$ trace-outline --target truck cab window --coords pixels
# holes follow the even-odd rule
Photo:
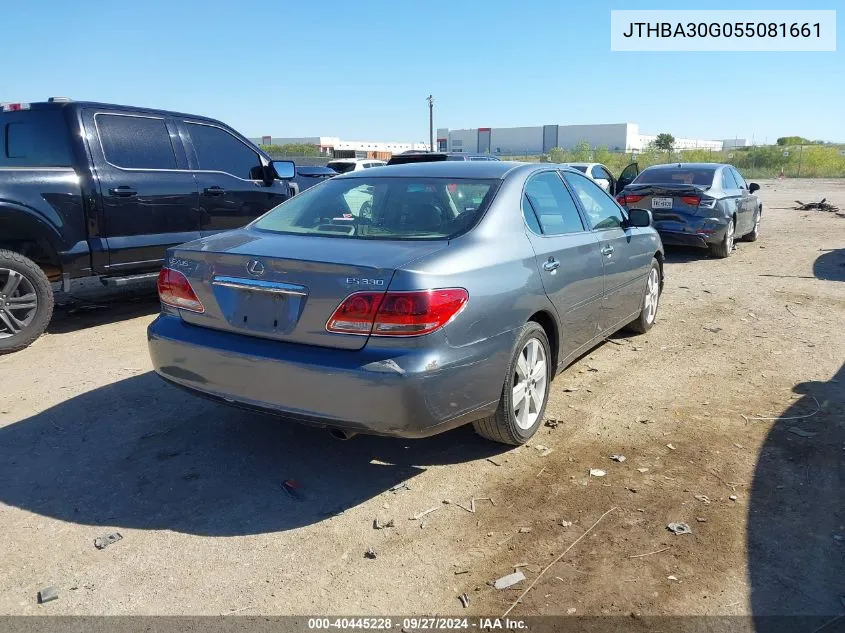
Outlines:
[[[197,157],[199,170],[224,172],[245,180],[260,180],[261,164],[258,154],[237,138],[221,128],[209,125],[197,123],[187,123]]]
[[[94,118],[105,157],[108,162],[117,167],[127,169],[177,169],[175,154],[164,118],[97,113]]]

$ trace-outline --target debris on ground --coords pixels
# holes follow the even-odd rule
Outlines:
[[[499,590],[508,588],[527,579],[522,571],[518,571],[502,577],[494,581],[493,584],[494,588],[499,589]]]
[[[370,559],[376,559],[377,557],[376,551],[371,547],[365,551],[364,556],[365,558]]]
[[[703,517],[696,517],[696,521],[702,523],[707,522],[707,519]]]
[[[669,575],[668,577],[667,575],[667,580],[672,581],[677,581],[678,579],[677,577],[673,575]]]
[[[465,569],[461,569],[459,570],[455,570],[454,574],[456,575],[460,575],[464,574],[469,573],[469,570]]]
[[[469,596],[465,593],[460,594],[458,598],[461,603],[463,608],[467,608],[470,604],[470,600]]]
[[[672,522],[667,525],[667,529],[677,535],[687,534],[691,534],[692,531],[689,525],[685,523]]]
[[[669,444],[665,444],[667,445],[665,446],[671,450],[676,450],[676,448],[672,443],[667,443]]]
[[[606,471],[605,471],[601,469],[594,468],[590,468],[589,471],[589,476],[592,477],[602,477],[606,476]]]
[[[488,458],[485,460],[496,466],[500,466],[503,465],[492,458]]]
[[[380,521],[378,517],[373,520],[373,528],[377,530],[385,529],[387,528],[391,528],[395,526],[394,519],[390,519],[384,522]]]
[[[94,546],[99,550],[103,549],[112,544],[122,539],[122,535],[118,532],[114,532],[94,539]]]
[[[711,327],[705,326],[703,329],[712,333],[717,333],[723,330],[719,327]]]
[[[544,445],[539,444],[534,446],[535,449],[540,452],[540,456],[543,457],[548,456],[554,449],[548,447]]]
[[[545,426],[553,429],[557,428],[561,421],[557,419],[548,419],[544,422]]]
[[[569,615],[574,615],[577,611],[578,610],[574,607],[570,607],[569,609],[568,607],[566,613]]]
[[[572,521],[569,521],[562,519],[558,522],[560,526],[566,528],[570,527],[573,525]]]
[[[610,456],[610,459],[616,462],[621,462],[619,463],[626,461],[626,457],[624,455],[614,454]]]
[[[576,392],[580,390],[580,387],[563,387],[562,391],[567,393]]]
[[[787,429],[789,432],[804,438],[812,438],[817,437],[818,433],[805,430],[799,427],[790,427]]]
[[[530,533],[532,530],[532,528],[530,527],[525,526],[518,529],[519,533]]]
[[[629,558],[640,558],[651,555],[661,553],[668,550],[670,548],[666,547],[655,551],[634,555],[629,556]]]
[[[390,488],[388,492],[397,492],[401,490],[410,490],[410,487],[407,481],[405,481]]]
[[[43,588],[38,592],[37,597],[38,604],[42,604],[59,598],[57,587],[52,585]]]
[[[645,473],[649,471],[649,468],[641,467],[636,469],[639,471],[637,472],[644,473]]]
[[[737,495],[733,494],[729,496],[729,499],[733,501],[737,501],[738,499]]]
[[[297,501],[303,501],[304,497],[301,491],[299,490],[301,486],[296,480],[284,480],[282,483],[282,489],[293,499]]]
[[[467,507],[459,503],[453,504],[471,513],[476,513],[475,501],[488,501],[494,506],[496,505],[494,499],[487,497],[473,497],[470,502],[470,506]]]
[[[803,202],[796,200],[797,206],[792,208],[795,210],[806,211],[812,210],[835,213],[839,212],[839,208],[827,202],[825,197],[819,202],[803,203]]]
[[[694,498],[700,501],[705,504],[710,504],[711,502],[708,496],[706,495],[698,494],[700,495],[695,495],[695,497]]]
[[[438,506],[435,506],[421,512],[413,516],[410,520],[418,520],[427,515],[441,508],[442,505]]]

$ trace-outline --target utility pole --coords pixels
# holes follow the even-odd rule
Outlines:
[[[433,118],[433,114],[434,100],[432,95],[427,96],[427,100],[429,107],[429,151],[434,151],[434,139]]]

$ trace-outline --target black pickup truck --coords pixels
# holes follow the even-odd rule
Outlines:
[[[149,109],[55,98],[43,103],[6,103],[0,109],[0,354],[25,348],[41,335],[51,319],[55,292],[66,294],[83,278],[95,278],[107,286],[117,286],[156,276],[168,247],[245,224],[293,195],[294,164],[288,161],[274,161],[229,126],[205,117]]]

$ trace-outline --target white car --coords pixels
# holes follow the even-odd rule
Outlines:
[[[344,173],[376,167],[386,166],[386,161],[371,159],[362,159],[350,158],[348,159],[336,159],[329,162],[326,166],[339,173]]]
[[[595,182],[603,189],[612,195],[617,193],[634,179],[638,175],[639,171],[637,163],[631,163],[625,168],[618,178],[613,176],[608,167],[602,164],[596,163],[562,163],[565,165],[573,168],[585,174]]]

